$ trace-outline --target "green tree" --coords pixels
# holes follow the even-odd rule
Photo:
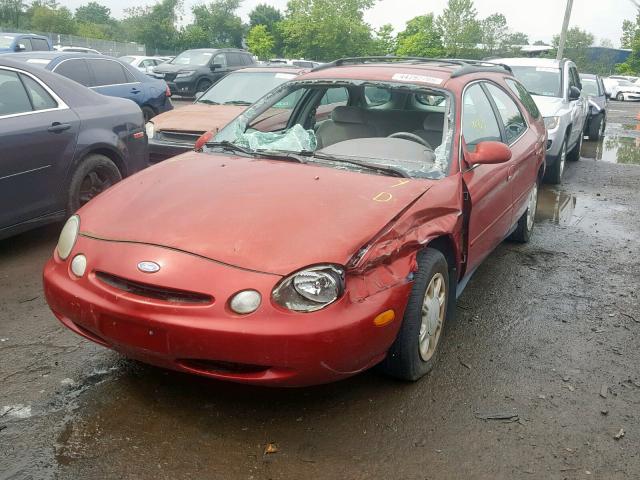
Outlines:
[[[30,25],[33,30],[43,32],[52,32],[64,34],[71,34],[76,32],[76,25],[71,12],[67,7],[52,8],[45,6],[36,6],[32,11]]]
[[[446,55],[455,57],[466,51],[474,50],[475,46],[481,39],[481,30],[480,25],[477,19],[477,13],[472,0],[449,0],[447,6],[441,15],[437,18],[436,25],[442,33],[442,39]]]
[[[520,45],[529,45],[529,39],[528,35],[522,32],[514,32],[507,35],[504,41],[504,44],[509,46]]]
[[[273,33],[276,24],[284,19],[281,11],[272,6],[267,4],[259,4],[249,13],[250,27],[254,27],[257,25],[264,25],[269,32]]]
[[[272,56],[275,43],[273,35],[268,30],[266,25],[258,24],[249,30],[246,40],[248,50],[262,60],[267,60]]]
[[[242,47],[242,40],[244,32],[244,28],[241,19],[237,16],[236,12],[240,5],[240,0],[214,0],[213,2],[194,6],[192,10],[195,18],[194,23],[196,25],[206,32],[210,46],[215,47]]]
[[[0,0],[0,26],[17,28],[21,28],[26,20],[26,13],[27,7],[23,0]]]
[[[363,13],[373,5],[375,0],[290,0],[287,7],[286,17],[280,24],[280,31],[283,37],[285,52],[288,56],[305,58],[317,60],[331,60],[342,57],[366,54],[373,49],[373,41],[371,27],[363,20]]]
[[[567,31],[567,34],[565,46],[566,49],[585,49],[593,45],[594,41],[594,35],[577,27],[573,27]],[[558,48],[560,35],[554,35],[552,43],[555,48]]]
[[[110,9],[94,1],[88,3],[77,8],[75,12],[75,19],[77,22],[94,24],[106,24],[112,21]]]
[[[179,38],[179,33],[175,25],[179,19],[178,13],[181,7],[181,0],[161,0],[153,5],[145,7],[135,7],[125,10],[126,17],[121,23],[124,34],[127,38],[146,45],[147,53],[155,54],[159,50],[163,50],[174,49]]]
[[[492,54],[497,50],[503,47],[508,36],[508,29],[506,17],[503,14],[495,13],[480,22],[481,36],[481,41],[487,53]]]
[[[373,47],[372,54],[377,55],[390,55],[395,53],[396,49],[396,39],[394,35],[392,24],[384,24],[374,32]]]
[[[627,49],[631,48],[634,37],[640,23],[640,10],[635,20],[635,21],[628,20],[624,20],[622,25],[622,29],[623,33],[621,39],[621,47]]]
[[[533,43],[534,46],[547,46],[549,45],[545,42],[541,40],[538,40]]]
[[[442,35],[440,31],[436,26],[435,16],[431,13],[429,14],[415,17],[407,22],[405,30],[399,33],[397,37],[397,55],[407,56],[441,57],[443,53]]]
[[[197,25],[191,24],[186,26],[180,31],[178,45],[181,49],[202,48],[209,46],[209,41],[207,32],[201,27]]]

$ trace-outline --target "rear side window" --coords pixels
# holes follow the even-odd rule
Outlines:
[[[30,38],[26,37],[22,37],[21,39],[20,37],[16,43],[16,46],[20,45],[24,46],[24,49],[19,51],[32,51],[33,49],[32,44]]]
[[[364,89],[364,95],[367,105],[370,107],[382,105],[389,102],[391,99],[391,93],[389,89],[381,88],[380,87],[366,86]]]
[[[68,60],[64,61],[55,67],[53,71],[87,87],[92,86],[92,78],[85,60],[77,59],[75,60]]]
[[[111,60],[89,59],[87,62],[93,72],[95,81],[94,82],[95,86],[115,85],[119,84],[128,83],[129,81],[124,69],[120,63]]]
[[[344,87],[334,87],[332,88],[328,88],[325,93],[320,102],[320,105],[327,105],[342,106],[347,105],[348,101],[348,90]]]
[[[240,54],[234,53],[227,53],[228,62],[230,66],[239,66],[243,65],[242,59]]]
[[[469,151],[474,151],[477,144],[484,141],[502,141],[500,129],[494,113],[493,109],[480,84],[474,84],[466,90],[463,100],[463,108],[462,125],[463,135]]]
[[[537,119],[540,118],[540,112],[534,100],[529,93],[525,87],[520,83],[511,79],[506,79],[506,83],[513,92],[516,95],[532,117]]]
[[[21,78],[26,88],[34,110],[41,110],[55,108],[58,106],[56,101],[51,96],[41,85],[30,77],[25,75],[21,75]]]
[[[254,63],[252,57],[248,55],[243,54],[242,56],[241,54],[241,58],[245,66],[246,65],[251,65]]]
[[[32,42],[33,50],[44,51],[48,51],[49,49],[49,45],[47,41],[43,39],[33,38],[31,40]]]
[[[32,107],[27,94],[16,72],[10,71],[0,70],[0,116],[15,114],[32,111]]]
[[[514,101],[510,98],[508,94],[498,87],[492,84],[485,84],[497,107],[505,132],[505,139],[507,144],[513,143],[526,130],[527,125],[519,109]]]

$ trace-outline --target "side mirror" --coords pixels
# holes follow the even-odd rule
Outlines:
[[[485,141],[477,144],[476,147],[475,152],[467,152],[466,155],[467,156],[466,160],[469,165],[480,164],[495,164],[507,162],[511,159],[512,153],[509,147],[501,142],[493,141]]]
[[[26,50],[26,46],[23,44],[21,43],[16,45],[15,50],[17,52]]]
[[[607,100],[611,99],[612,96],[610,92],[605,92],[605,95],[606,99],[609,99]]]
[[[222,67],[222,65],[218,63],[215,63],[210,65],[210,69],[213,71],[217,69],[223,68]]]
[[[569,92],[569,99],[572,100],[576,100],[580,98],[581,94],[581,90],[574,86],[571,86]]]

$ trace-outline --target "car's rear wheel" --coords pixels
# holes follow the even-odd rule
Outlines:
[[[536,181],[529,195],[527,210],[523,214],[518,221],[515,231],[511,235],[509,239],[516,242],[525,243],[529,242],[535,223],[535,218],[537,210],[538,194],[538,184]]]
[[[624,95],[622,92],[619,92],[616,96],[616,100],[620,101],[624,101],[625,100]]]
[[[545,177],[548,183],[553,184],[559,184],[561,183],[566,161],[566,139],[564,139],[560,149],[560,153],[554,164],[548,167],[546,173]]]
[[[145,123],[147,122],[156,115],[155,111],[150,107],[148,106],[144,106],[141,108],[142,110]]]
[[[71,215],[90,200],[102,192],[122,179],[122,175],[117,167],[108,157],[98,154],[90,154],[78,165],[72,175],[70,183],[67,206],[67,213]]]
[[[447,308],[449,300],[449,271],[446,259],[440,251],[432,248],[428,248],[418,253],[418,270],[414,277],[414,284],[405,311],[403,321],[397,336],[381,366],[382,371],[396,378],[413,381],[417,380],[433,369],[437,358],[438,348],[442,336],[447,315]]]
[[[597,141],[604,136],[604,133],[606,125],[605,119],[603,115],[599,115],[597,118],[592,120],[589,130],[588,134],[591,141]]]

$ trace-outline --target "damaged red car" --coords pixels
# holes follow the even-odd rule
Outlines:
[[[546,131],[531,97],[505,66],[483,62],[384,57],[337,60],[276,88],[233,120],[200,152],[190,152],[161,163],[115,185],[81,208],[65,225],[53,255],[43,271],[46,299],[57,318],[68,328],[90,340],[147,363],[224,380],[274,386],[299,386],[335,381],[376,366],[399,379],[416,380],[433,368],[446,322],[454,315],[456,298],[480,263],[504,238],[527,242],[534,226],[538,185],[544,173]]]

